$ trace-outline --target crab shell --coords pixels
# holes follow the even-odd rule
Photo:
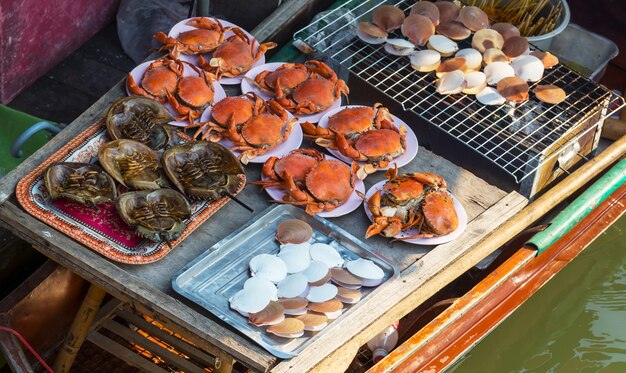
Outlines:
[[[308,79],[297,86],[293,93],[293,99],[298,103],[305,103],[309,102],[315,106],[315,112],[319,112],[328,109],[335,102],[337,98],[334,93],[336,83],[330,80],[322,78],[316,78],[312,79]]]
[[[364,133],[358,137],[354,144],[355,148],[368,159],[369,162],[389,161],[405,152],[406,146],[403,138],[398,131],[387,129],[375,129]]]
[[[145,96],[159,100],[161,102],[167,101],[167,93],[175,90],[179,80],[183,73],[184,68],[181,61],[171,59],[167,57],[164,57],[154,61],[148,66],[141,79],[139,86],[130,73],[127,76],[127,86],[130,92],[137,95]]]
[[[169,186],[168,182],[162,173],[158,163],[159,159],[157,153],[146,145],[136,141],[125,139],[119,139],[103,144],[98,151],[98,157],[101,165],[113,178],[121,184],[134,189],[157,189]],[[139,169],[130,176],[126,173],[123,165],[128,159],[132,159]]]
[[[110,137],[115,140],[124,138],[134,140],[143,143],[152,149],[157,150],[177,144],[179,140],[177,133],[174,127],[167,124],[174,119],[164,106],[158,102],[148,98],[135,96],[131,96],[120,99],[113,103],[107,112],[105,117],[107,132]]]
[[[324,159],[311,169],[306,178],[306,187],[313,197],[318,201],[340,205],[346,202],[354,190],[355,176],[351,171],[350,167],[341,161],[329,159]]]
[[[187,196],[195,200],[206,200],[210,202],[229,194],[233,195],[237,193],[245,183],[245,175],[241,166],[233,154],[226,148],[219,144],[205,141],[196,142],[179,145],[170,148],[163,153],[162,162],[165,172],[174,185]]]
[[[253,93],[251,93],[239,96],[229,96],[221,100],[214,105],[211,110],[211,115],[214,121],[226,129],[231,120],[233,124],[240,125],[248,121],[253,115],[257,107],[264,104],[263,100],[258,97]]]
[[[222,43],[225,33],[231,28],[224,28],[218,20],[212,21],[209,18],[198,17],[188,20],[187,25],[198,28],[191,30],[182,32],[175,38],[170,37],[161,31],[153,35],[156,41],[164,45],[159,50],[169,49],[173,57],[178,58],[180,53],[189,54],[195,54],[210,53]]]
[[[184,104],[195,109],[202,109],[208,106],[214,98],[214,88],[212,84],[208,84],[202,76],[187,76],[182,78],[181,78],[177,86],[176,95],[180,100]]]
[[[44,184],[52,200],[60,198],[66,198],[82,204],[86,204],[95,205],[99,203],[111,202],[116,199],[117,194],[113,178],[97,165],[85,163],[62,162],[54,164],[47,169],[44,175]],[[80,187],[74,188],[68,188],[69,175],[76,174],[83,176],[88,172],[96,172],[95,177],[88,182],[84,180]]]
[[[324,156],[315,149],[295,149],[285,156],[279,159],[272,157],[265,162],[262,172],[267,177],[271,179],[284,179],[286,171],[298,186],[303,186],[305,181],[306,176],[312,168],[316,166],[320,161],[324,159]]]
[[[385,192],[385,196],[394,204],[401,205],[405,204],[411,200],[418,200],[422,198],[425,191],[424,184],[410,177],[405,177],[401,176],[392,179],[385,183],[382,190]]]
[[[347,139],[351,139],[357,135],[370,129],[379,128],[382,120],[393,122],[393,119],[386,108],[380,104],[376,104],[372,107],[354,107],[346,108],[330,116],[328,120],[328,128],[332,131],[344,135]]]
[[[117,199],[116,204],[117,210],[120,216],[128,225],[135,228],[137,234],[153,241],[169,241],[177,239],[186,227],[184,220],[191,218],[191,208],[188,202],[184,196],[178,192],[168,188],[149,191],[145,191],[131,192],[123,194]],[[138,213],[139,208],[146,208],[151,211],[149,216],[145,218],[139,218]],[[158,204],[161,205],[159,209],[152,207]]]
[[[453,232],[458,226],[458,216],[454,207],[454,202],[450,194],[444,190],[433,190],[426,193],[421,208],[425,222],[431,232],[436,235],[444,235]]]
[[[308,69],[304,64],[290,63],[286,63],[274,71],[262,71],[255,79],[256,83],[265,90],[273,94],[275,93],[276,86],[279,85],[284,94],[291,94],[296,87],[303,82],[308,79],[309,75]]]

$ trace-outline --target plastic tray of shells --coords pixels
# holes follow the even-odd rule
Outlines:
[[[383,290],[386,284],[398,276],[398,269],[368,246],[338,226],[322,218],[309,216],[303,210],[291,205],[281,205],[268,209],[252,222],[229,235],[177,273],[171,281],[175,291],[203,307],[253,340],[278,358],[290,358],[296,356],[310,343],[342,320],[350,316],[351,310],[362,305],[362,300],[371,294]],[[312,229],[312,234],[305,244],[282,244],[276,239],[280,224],[294,219],[307,223]],[[298,226],[285,228],[286,224],[282,224],[279,236],[302,234]],[[302,251],[312,254],[303,257],[295,253]],[[298,277],[306,277],[301,285]],[[361,277],[352,275],[351,271],[359,273]],[[246,290],[253,296],[246,297]],[[265,305],[271,297],[270,305]],[[279,314],[274,316],[277,307]]]

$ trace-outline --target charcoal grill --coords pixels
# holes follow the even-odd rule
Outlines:
[[[393,2],[352,0],[325,15],[294,34],[294,45],[306,53],[317,52],[332,58],[370,86],[380,91],[406,111],[437,127],[458,140],[513,178],[522,193],[531,197],[578,161],[587,157],[598,145],[603,119],[624,105],[622,98],[562,64],[546,71],[541,81],[530,85],[531,90],[538,84],[554,84],[564,89],[567,94],[566,101],[557,105],[549,105],[536,100],[532,94],[530,99],[521,104],[506,103],[500,106],[483,106],[474,97],[463,94],[444,96],[436,93],[434,73],[423,74],[413,70],[407,57],[393,56],[384,51],[383,46],[364,43],[354,34],[359,21],[368,21],[372,10],[383,3],[393,3],[405,12],[414,4],[414,0]],[[470,38],[459,43],[459,48],[470,48]],[[389,37],[402,37],[398,30]]]

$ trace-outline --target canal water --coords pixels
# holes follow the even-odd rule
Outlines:
[[[449,371],[457,372],[626,372],[626,217],[622,217],[517,310]]]

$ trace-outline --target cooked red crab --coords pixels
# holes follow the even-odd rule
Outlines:
[[[214,122],[206,122],[195,124],[189,127],[200,127],[194,135],[194,138],[201,138],[204,140],[209,139],[214,142],[219,142],[222,138],[223,129],[227,129],[231,125],[240,126],[247,122],[253,115],[262,112],[265,102],[252,91],[240,96],[229,96],[214,104],[211,110],[211,115]]]
[[[250,70],[253,64],[261,58],[268,50],[276,47],[277,43],[271,42],[260,44],[258,50],[254,52],[254,46],[256,43],[256,38],[252,43],[247,35],[240,28],[235,28],[232,30],[235,34],[227,39],[216,48],[211,59],[207,62],[201,55],[199,59],[199,65],[205,70],[214,74],[219,78],[223,76],[228,77],[234,77],[245,73]]]
[[[255,84],[261,89],[274,95],[276,100],[291,113],[308,115],[327,110],[342,94],[346,95],[350,92],[344,81],[339,79],[335,73],[329,66],[322,62],[311,59],[303,64],[306,71],[298,64],[286,64],[286,68],[278,74],[262,72],[259,78],[255,79]]]
[[[211,125],[212,129],[216,131],[236,144],[231,150],[236,151],[241,151],[239,158],[242,163],[246,164],[252,159],[269,151],[286,140],[290,135],[294,125],[297,121],[295,117],[290,118],[286,110],[279,105],[276,101],[271,100],[259,107],[255,107],[252,115],[248,120],[241,124],[237,125],[234,120],[229,120],[227,128],[223,128],[218,125]],[[215,140],[216,136],[211,138]]]
[[[167,92],[168,101],[174,110],[181,116],[176,119],[183,120],[188,120],[190,125],[193,125],[195,119],[200,117],[205,108],[211,103],[215,94],[213,84],[214,77],[210,74],[203,71],[190,64],[187,65],[199,75],[195,76],[185,76],[180,78],[178,83],[174,90]]]
[[[440,176],[432,173],[411,173],[398,175],[397,168],[387,170],[386,175],[388,179],[384,186],[382,192],[378,191],[368,199],[368,207],[372,215],[373,222],[368,228],[366,234],[368,238],[378,233],[386,237],[393,237],[397,235],[404,229],[417,228],[420,233],[401,239],[425,238],[439,236],[451,233],[458,227],[458,219],[453,200],[447,189],[446,181]]]
[[[178,58],[180,53],[187,54],[198,54],[211,52],[223,43],[225,33],[231,29],[230,27],[224,28],[217,18],[212,21],[209,18],[197,17],[188,21],[186,25],[197,27],[197,29],[182,32],[175,38],[170,37],[162,32],[155,33],[154,37],[159,43],[164,44],[159,50],[168,49],[173,57]]]
[[[127,86],[130,93],[151,98],[162,103],[167,102],[167,93],[175,90],[177,85],[183,74],[184,69],[181,61],[173,59],[167,57],[163,57],[151,63],[145,71],[139,84],[134,79],[130,73],[127,74]]]
[[[403,126],[399,129],[393,125],[393,118],[381,104],[377,103],[372,108],[366,107],[353,107],[344,109],[330,117],[328,121],[328,128],[319,127],[307,122],[302,124],[303,130],[307,136],[315,138],[315,143],[326,148],[336,149],[345,156],[357,161],[366,162],[359,170],[357,174],[360,179],[364,179],[367,175],[374,172],[378,169],[388,167],[390,162],[395,158],[403,154],[406,150],[406,128]]]
[[[304,205],[307,213],[313,215],[325,211],[331,211],[346,202],[354,190],[356,179],[356,172],[357,164],[353,163],[352,168],[339,160],[326,159],[317,151],[310,149],[299,149],[280,159],[272,158],[265,162],[263,169],[263,174],[270,179],[253,183],[265,187],[278,186],[287,191],[282,201],[272,201],[272,202]]]

